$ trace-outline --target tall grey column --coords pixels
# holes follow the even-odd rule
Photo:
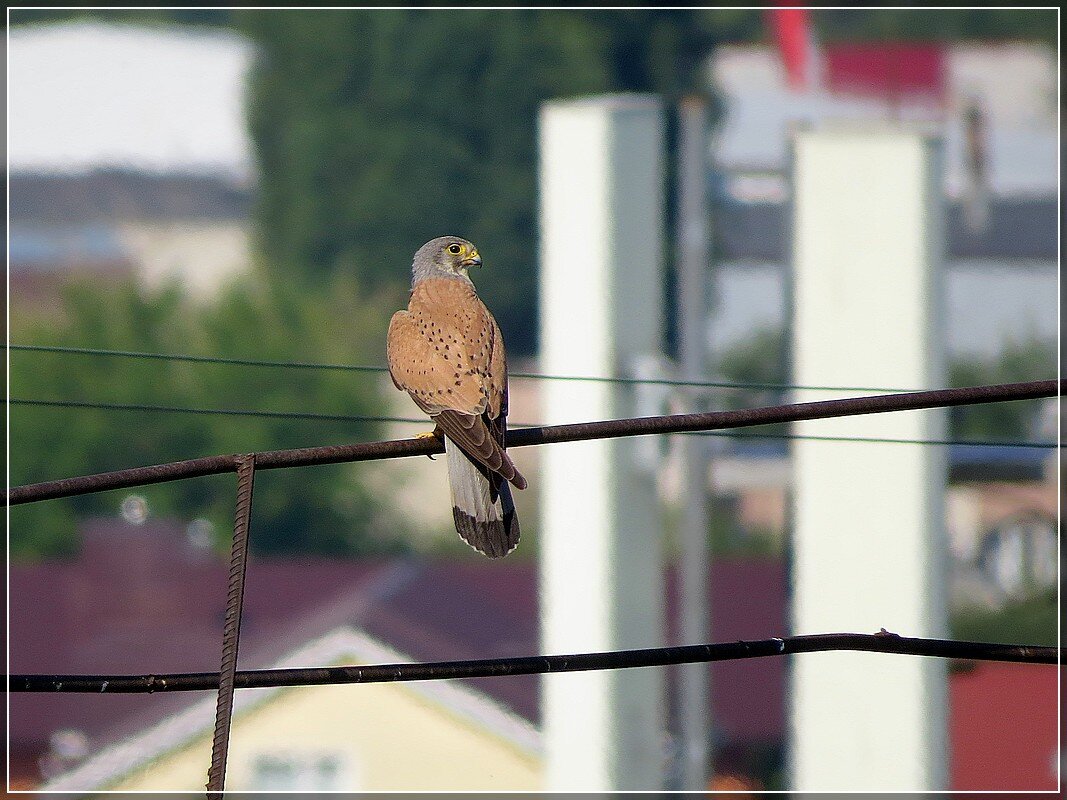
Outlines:
[[[696,382],[706,380],[710,259],[709,254],[708,184],[709,180],[707,109],[699,97],[686,97],[679,107],[677,263],[678,285],[679,355],[683,379]],[[678,573],[680,581],[679,627],[681,644],[699,644],[709,639],[708,581],[709,577],[708,518],[708,438],[697,436],[681,436],[683,487]],[[709,772],[708,743],[711,735],[709,715],[709,663],[681,665],[678,708],[680,727],[681,787],[687,791],[705,790]],[[686,393],[685,411],[703,411],[700,390],[691,387]]]
[[[632,375],[640,360],[660,353],[662,336],[663,112],[659,99],[649,96],[620,95],[547,103],[540,117],[541,261],[541,368],[546,373],[583,376]],[[572,443],[547,447],[542,455],[540,561],[543,651],[561,653],[658,646],[663,643],[663,570],[655,466],[637,438]],[[664,684],[660,668],[546,675],[543,698],[547,776],[545,790],[660,789],[663,779]],[[542,385],[545,423],[628,417],[635,411],[635,388],[599,382],[545,381]]]
[[[797,384],[927,389],[944,386],[942,275],[942,176],[940,140],[898,128],[828,129],[799,133],[794,148],[794,379]],[[793,631],[797,633],[889,631],[909,636],[940,637],[946,633],[944,499],[946,476],[945,448],[935,446],[807,440],[794,442]],[[832,652],[794,657],[791,684],[791,788],[799,790],[935,790],[947,788],[946,665],[943,660],[872,654]],[[806,422],[794,427],[799,435],[933,439],[944,437],[946,414],[939,409]],[[830,396],[825,392],[797,392],[797,401]]]

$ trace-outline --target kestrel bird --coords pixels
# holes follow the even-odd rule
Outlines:
[[[427,242],[415,254],[412,266],[412,285],[408,309],[395,312],[389,326],[387,344],[389,371],[397,388],[407,391],[417,405],[436,422],[433,435],[443,434],[456,530],[468,544],[491,558],[503,557],[517,546],[520,533],[509,483],[522,490],[528,484],[505,451],[506,418],[508,409],[507,365],[503,340],[495,319],[478,297],[467,270],[483,263],[475,246],[462,238],[446,235]]]

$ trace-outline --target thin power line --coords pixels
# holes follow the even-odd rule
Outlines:
[[[1013,447],[1031,449],[1055,449],[1058,444],[1047,442],[1035,442],[1011,440],[922,439],[879,437],[835,436],[766,433],[740,433],[725,431],[707,431],[705,432],[692,432],[683,435],[716,436],[737,439],[774,439],[804,441],[848,442],[863,443],[896,444],[941,446],[988,447]]]
[[[202,415],[216,415],[330,421],[363,422],[395,422],[400,423],[429,422],[412,418],[374,415],[352,415],[311,412],[252,410],[236,409],[204,408],[157,405],[65,400],[51,400],[12,398],[8,401],[13,405],[119,411],[172,413],[182,413]]]
[[[388,368],[381,366],[292,361],[279,361],[179,354],[74,347],[10,344],[9,348],[15,351],[145,359],[166,361],[256,367],[366,372],[385,373]],[[693,381],[667,379],[556,375],[518,372],[509,374],[511,378],[562,381],[593,382],[623,385],[652,385],[740,390],[787,390],[873,392],[906,392],[915,390],[886,387],[821,386],[755,382]]]
[[[621,437],[731,429],[776,423],[888,412],[958,406],[1058,396],[1067,385],[1067,381],[1050,380],[1033,382],[944,389],[922,392],[868,396],[725,411],[610,420],[514,430],[509,437],[509,447],[515,447]],[[226,454],[9,488],[7,498],[10,505],[235,471],[240,457]],[[411,439],[269,451],[255,454],[257,469],[273,469],[435,454],[443,452],[443,444],[435,438]]]
[[[833,651],[857,651],[903,654],[929,657],[1048,664],[1057,664],[1063,652],[1055,647],[987,643],[904,637],[883,631],[875,634],[841,633],[797,636],[746,641],[603,652],[422,663],[259,670],[236,672],[234,688],[256,688],[414,681],[537,674],[644,667],[772,657],[803,653]],[[139,693],[172,692],[219,689],[220,673],[180,673],[161,675],[10,675],[8,685],[11,692]]]
[[[427,425],[432,421],[424,418],[372,415],[351,415],[308,412],[202,408],[84,401],[12,398],[8,401],[13,405],[135,412],[185,413],[200,415],[215,415],[325,421],[376,422]],[[761,439],[857,442],[942,446],[1011,447],[1038,449],[1054,449],[1057,445],[1052,442],[1005,440],[930,439],[809,435],[778,433],[740,433],[725,431],[694,431],[680,435],[698,435],[740,439]],[[509,430],[542,427],[539,423],[509,422]]]
[[[126,358],[225,365],[260,367],[376,372],[386,371],[384,367],[293,361],[280,361],[192,355],[75,347],[10,344],[9,349],[16,351]]]

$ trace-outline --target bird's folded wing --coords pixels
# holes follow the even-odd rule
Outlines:
[[[433,418],[444,434],[454,442],[473,460],[491,471],[500,475],[520,489],[526,488],[526,480],[518,471],[498,441],[494,438],[481,415],[473,415],[447,410],[436,414]]]
[[[485,315],[490,326],[490,350],[486,380],[487,384],[487,414],[490,430],[496,440],[502,447],[506,447],[506,422],[509,408],[508,387],[508,370],[503,339],[495,320],[486,309]]]

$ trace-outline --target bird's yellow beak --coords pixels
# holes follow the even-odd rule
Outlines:
[[[470,255],[461,262],[461,266],[465,267],[476,266],[482,266],[482,260],[477,250],[473,250]]]

